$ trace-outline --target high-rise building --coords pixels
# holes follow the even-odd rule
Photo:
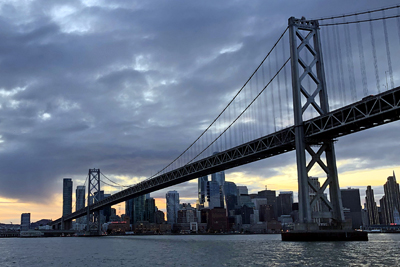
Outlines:
[[[367,214],[367,221],[368,225],[375,225],[379,224],[379,216],[377,206],[374,197],[374,193],[372,188],[370,187],[372,186],[367,186],[365,201]]]
[[[237,187],[235,183],[233,182],[226,181],[224,184],[223,188],[224,192],[224,195],[233,195],[237,196]]]
[[[198,179],[198,200],[199,204],[203,205],[205,203],[207,194],[207,188],[208,176],[204,176],[199,178]]]
[[[20,230],[22,231],[26,231],[30,229],[30,215],[32,214],[28,213],[22,213],[21,216],[21,221]]]
[[[76,203],[75,208],[76,206],[76,211],[81,209],[85,207],[85,186],[77,186],[76,191]]]
[[[140,221],[144,221],[145,211],[145,205],[146,195],[143,195],[130,199],[125,202],[125,213],[130,219],[130,223],[133,225]]]
[[[217,182],[219,186],[219,192],[220,202],[219,207],[224,207],[224,195],[223,188],[225,181],[225,175],[224,171],[219,171],[221,172],[214,173],[211,175],[211,179],[213,182]]]
[[[225,175],[224,171],[222,171],[215,173],[211,174],[211,180],[217,182],[218,182],[219,186],[223,186],[223,185],[225,181]]]
[[[150,197],[145,200],[145,207],[144,216],[144,220],[150,222],[150,223],[154,223],[156,222],[155,215],[156,210],[155,199]]]
[[[217,181],[208,181],[207,184],[207,193],[206,202],[204,203],[204,207],[210,209],[212,209],[216,207],[221,207],[220,194],[220,187]]]
[[[159,210],[157,210],[155,214],[155,219],[157,224],[161,224],[165,222],[165,216],[163,211]]]
[[[171,224],[173,227],[173,224],[177,223],[177,216],[179,208],[179,193],[176,191],[168,191],[166,195],[166,200],[167,218],[167,222]]]
[[[387,181],[384,185],[385,198],[386,202],[386,216],[387,224],[394,223],[396,223],[394,217],[395,212],[399,213],[400,209],[400,198],[399,185],[396,180],[395,174],[393,171],[393,176],[388,176]]]
[[[242,194],[248,194],[248,190],[247,186],[237,186],[237,196],[241,195]]]
[[[77,186],[76,191],[76,196],[75,194],[76,199],[76,203],[75,208],[76,211],[81,209],[85,207],[85,186]],[[83,222],[84,224],[86,220],[85,216],[84,216],[77,219],[76,222],[82,224]]]
[[[285,215],[290,215],[292,211],[293,197],[293,192],[291,191],[282,191],[277,198],[277,204],[278,212],[278,216]]]
[[[350,188],[346,189],[341,189],[342,203],[344,209],[349,209],[349,212],[347,213],[349,217],[352,221],[352,228],[354,229],[358,229],[363,226],[362,225],[361,203],[360,198],[360,194],[359,189],[355,189]],[[345,216],[346,218],[346,213]]]
[[[386,197],[384,194],[380,200],[380,211],[381,209],[380,216],[380,224],[386,225],[389,224],[388,221],[388,217],[387,212],[388,212],[386,204]]]
[[[72,213],[72,198],[73,184],[72,179],[68,178],[64,178],[63,181],[63,217]]]
[[[104,222],[109,222],[110,220],[110,218],[112,214],[111,206],[109,206],[105,207],[102,211],[102,215],[104,216]],[[107,198],[111,196],[111,194],[103,194],[103,199]]]
[[[266,198],[267,200],[268,205],[270,205],[273,211],[274,217],[276,220],[278,217],[278,212],[276,195],[276,191],[272,190],[264,189],[266,190],[259,191],[258,194],[258,198]]]
[[[236,208],[237,202],[237,188],[236,184],[232,182],[226,181],[224,184],[223,189],[224,201],[224,205],[229,215],[229,211],[233,210]]]

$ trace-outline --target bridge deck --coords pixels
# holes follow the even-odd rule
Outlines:
[[[141,182],[129,188],[115,194],[90,206],[90,211],[100,210],[107,206],[113,205],[140,195],[148,193],[203,176],[281,154],[295,149],[295,130],[295,125],[282,130],[219,153],[184,166],[169,172]],[[375,96],[370,96],[359,101],[328,113],[327,115],[317,117],[304,122],[305,134],[309,143],[319,143],[325,140],[329,140],[391,122],[399,120],[400,116],[400,86],[391,90],[387,91]],[[65,222],[86,215],[87,211],[87,207],[64,217]],[[53,222],[53,224],[61,224],[61,218]]]

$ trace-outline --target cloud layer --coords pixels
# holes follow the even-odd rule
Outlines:
[[[238,1],[136,1],[31,1],[6,1],[0,4],[0,170],[0,196],[30,202],[49,202],[54,192],[61,192],[62,177],[72,177],[83,182],[89,168],[100,168],[102,172],[122,183],[150,176],[167,164],[183,151],[215,117],[229,101],[227,96],[231,96],[239,89],[286,27],[289,16],[316,18],[379,7],[376,1],[363,1],[363,5],[347,1],[332,2],[310,1],[299,3],[295,1],[254,1],[250,3]],[[357,159],[358,165],[345,165],[339,172],[382,166],[398,166],[398,154],[400,144],[397,137],[400,125],[395,123],[342,139],[337,143],[337,157],[342,160]],[[279,171],[294,164],[294,153],[289,154],[235,169],[226,173],[238,172],[261,180],[280,175]],[[186,198],[196,198],[196,184],[188,183],[179,187]],[[164,197],[165,191],[159,191],[155,196]],[[387,6],[397,1],[386,1]]]

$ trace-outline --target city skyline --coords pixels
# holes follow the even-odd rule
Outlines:
[[[15,214],[16,217],[6,221],[0,220],[0,223],[8,223],[11,221],[16,225],[22,213],[30,213],[32,217],[32,221],[37,221],[43,219],[54,219],[59,217],[52,218],[54,217],[45,216],[45,214],[52,214],[45,211],[33,209],[34,211],[25,209],[21,209],[25,212],[19,213],[19,209],[10,214]],[[180,185],[170,187],[165,190],[161,190],[151,193],[151,197],[155,199],[155,205],[160,210],[164,212],[167,220],[167,213],[165,195],[161,197],[153,197],[153,195],[164,191],[168,192],[171,191],[175,191],[179,194]],[[193,179],[185,184],[191,184],[190,188],[194,188],[194,191],[190,194],[183,197],[179,197],[181,203],[188,203],[195,207],[198,199],[198,189],[197,187],[198,179]],[[267,189],[276,191],[277,196],[281,193],[292,191],[294,195],[293,199],[294,203],[298,201],[297,196],[297,183],[295,191],[291,189],[293,186],[283,189],[278,189],[267,184],[261,187],[250,187],[253,188],[247,192],[250,194],[254,194],[262,190],[267,186]],[[375,202],[378,207],[380,206],[379,201],[384,194],[384,184],[389,176],[393,176],[393,169],[391,173],[384,178],[380,179],[382,183],[381,185],[372,185],[371,188],[373,189],[374,193]],[[349,188],[355,189],[359,189],[360,193],[360,200],[362,208],[364,208],[367,186],[360,186],[349,185],[345,186],[341,186],[342,191]],[[112,206],[116,211],[118,215],[125,214],[125,204],[123,201],[122,203]],[[243,184],[239,183],[240,180],[232,181],[227,178],[226,182],[233,182],[238,186],[243,186]],[[59,206],[60,211],[61,213],[63,208],[62,201],[62,194],[61,192]],[[72,198],[74,204],[76,200],[76,193],[73,193]],[[57,215],[58,210],[55,210],[53,214]],[[72,211],[75,212],[75,204]],[[79,185],[75,187],[83,188]],[[38,206],[42,209],[44,208],[44,204],[42,207]],[[212,178],[210,174],[208,178]]]
[[[31,220],[60,218],[62,211],[62,179],[69,176],[76,185],[83,185],[88,167],[101,168],[105,174],[122,185],[134,184],[154,174],[181,153],[215,117],[248,77],[286,26],[289,16],[315,18],[383,7],[375,1],[366,1],[361,4],[345,2],[318,5],[318,1],[308,1],[300,6],[290,5],[282,12],[281,3],[254,2],[250,7],[240,3],[187,4],[161,3],[158,7],[147,4],[120,4],[119,9],[114,9],[105,3],[23,4],[17,2],[0,5],[0,15],[7,27],[0,29],[0,33],[8,42],[1,49],[0,78],[0,154],[4,160],[0,161],[0,222],[18,221],[21,213],[31,213]],[[398,139],[400,124],[396,122],[341,138],[335,143],[340,187],[362,188],[361,200],[365,194],[366,185],[371,185],[378,200],[383,193],[383,181],[394,171],[400,173],[397,151],[400,147]],[[248,186],[250,193],[265,188],[280,191],[293,191],[296,200],[297,178],[294,152],[290,152],[283,155],[225,171],[226,180]],[[184,202],[193,203],[197,190],[197,180],[152,193],[158,207],[165,207],[165,192],[177,190]],[[110,187],[104,186],[106,193],[116,193]],[[388,0],[385,5],[398,4]],[[97,7],[103,15],[93,12]],[[317,170],[312,176],[322,176]],[[396,52],[392,50],[392,57],[396,58]],[[395,74],[396,85],[400,78]],[[371,89],[376,85],[369,81]],[[227,71],[226,65],[233,67]],[[189,14],[182,17],[176,14]]]

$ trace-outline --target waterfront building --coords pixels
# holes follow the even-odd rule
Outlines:
[[[362,226],[361,204],[360,199],[360,194],[359,189],[355,189],[349,188],[347,189],[341,189],[342,203],[344,209],[348,208],[348,212],[345,215],[346,219],[351,219],[352,223],[352,228],[355,229],[360,229]]]
[[[64,178],[63,181],[63,211],[62,216],[64,216],[68,215],[72,213],[72,199],[73,183],[71,178]]]
[[[75,196],[76,200],[75,209],[76,211],[81,209],[85,207],[85,186],[77,186],[76,190],[76,194]],[[86,219],[85,216],[84,216],[77,219],[76,220],[77,223],[81,224],[85,223]]]
[[[386,205],[386,216],[387,224],[395,223],[394,214],[395,212],[399,212],[400,210],[400,198],[399,185],[396,180],[395,174],[393,171],[393,176],[388,176],[387,181],[384,185],[384,189]]]
[[[203,205],[205,203],[207,194],[207,188],[208,176],[203,176],[199,178],[198,179],[198,201],[200,205]]]
[[[371,186],[367,186],[365,201],[367,216],[367,224],[370,225],[378,225],[379,223],[379,216],[377,206],[374,197],[374,192]]]
[[[178,212],[177,222],[180,223],[187,223],[196,222],[198,221],[196,209],[190,206],[192,205],[189,204],[187,205],[183,205],[182,208]]]
[[[179,193],[176,191],[168,191],[166,195],[166,200],[167,218],[167,222],[172,225],[171,226],[172,228],[174,223],[177,223],[177,216],[179,208]]]
[[[218,208],[215,208],[210,210],[206,210],[207,218],[207,226],[210,232],[226,232],[228,228],[228,221],[226,215],[226,210],[223,208],[216,207]]]
[[[32,214],[28,213],[22,213],[21,216],[21,221],[20,230],[23,231],[28,231],[30,228],[30,215]]]

